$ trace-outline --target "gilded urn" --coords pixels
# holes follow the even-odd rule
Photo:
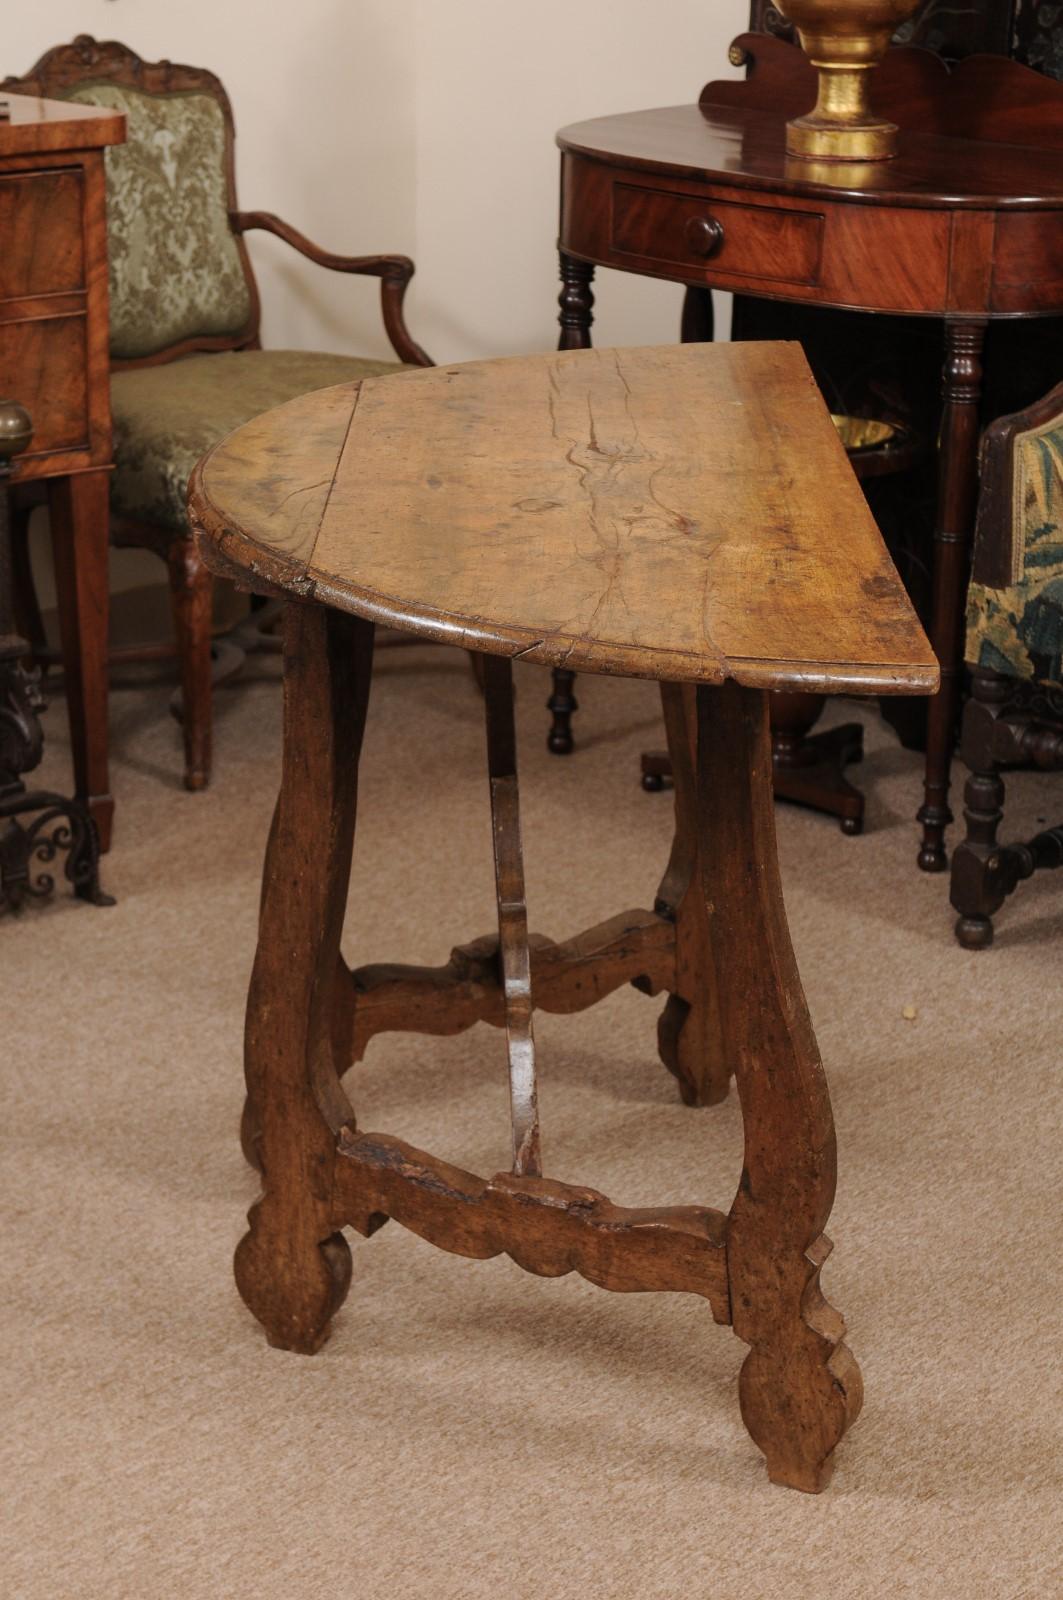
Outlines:
[[[787,125],[787,152],[792,155],[816,160],[875,161],[888,159],[896,153],[897,126],[874,115],[869,102],[869,75],[884,55],[896,30],[918,10],[923,0],[776,0],[778,10],[796,26],[801,46],[820,75],[816,108]]]

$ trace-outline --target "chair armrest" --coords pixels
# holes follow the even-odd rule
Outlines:
[[[324,250],[274,214],[265,212],[233,212],[228,215],[234,233],[241,234],[254,230],[262,230],[275,235],[314,263],[333,271],[380,277],[382,312],[386,332],[399,359],[418,366],[433,366],[432,360],[410,335],[404,320],[403,303],[406,291],[415,270],[413,260],[401,255],[344,256]]]

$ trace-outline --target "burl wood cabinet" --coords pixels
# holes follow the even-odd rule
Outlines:
[[[47,479],[77,794],[95,820],[103,850],[109,846],[113,813],[106,740],[108,473],[111,460],[108,337],[108,297],[104,149],[125,139],[125,118],[120,113],[10,94],[0,101],[0,370],[1,397],[21,402],[31,416],[34,432],[30,447],[16,458],[13,482]]]

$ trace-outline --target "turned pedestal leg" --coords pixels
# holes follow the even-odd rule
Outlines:
[[[918,862],[923,871],[946,870],[945,832],[953,816],[947,804],[963,667],[963,629],[977,481],[977,457],[985,323],[954,321],[946,322],[946,353],[943,384],[944,404],[941,433],[937,524],[935,538],[933,613],[930,636],[941,667],[941,688],[929,704],[924,800],[917,819],[924,827]]]
[[[702,849],[699,860],[707,924],[707,949],[744,1117],[745,1166],[728,1221],[727,1246],[733,1327],[750,1348],[739,1382],[743,1418],[775,1482],[815,1492],[828,1482],[833,1450],[859,1411],[862,1394],[859,1370],[843,1342],[843,1320],[823,1299],[817,1280],[830,1246],[823,1234],[835,1193],[836,1151],[830,1100],[787,929],[776,854],[767,694],[728,683],[720,688],[698,688],[698,804]]]
[[[970,770],[965,789],[966,836],[954,853],[951,877],[951,904],[960,913],[955,930],[959,943],[969,949],[987,949],[993,941],[993,915],[1003,905],[1007,891],[989,865],[999,856],[998,829],[1003,817],[1005,786],[1000,774],[996,745],[996,725],[1012,693],[1012,682],[996,672],[976,670],[972,678],[972,697],[965,711],[962,747],[962,757]]]
[[[280,792],[265,862],[258,945],[248,1001],[245,1046],[249,1125],[257,1131],[256,1150],[263,1170],[264,1192],[249,1214],[250,1230],[237,1249],[235,1267],[239,1291],[275,1346],[311,1354],[326,1340],[331,1317],[346,1295],[351,1273],[350,1249],[332,1224],[332,1184],[336,1133],[354,1119],[338,1079],[332,1045],[333,999],[354,832],[358,765],[370,684],[373,626],[319,606],[290,604],[285,625],[284,765]]]
[[[714,969],[709,959],[707,914],[699,877],[699,814],[695,753],[695,690],[689,686],[662,684],[662,699],[675,792],[675,832],[670,862],[658,892],[655,910],[674,919],[676,926],[676,992],[670,995],[658,1024],[658,1043],[662,1061],[678,1080],[681,1096],[689,1106],[717,1103],[727,1096],[732,1068],[724,1047]]]
[[[811,731],[826,705],[826,697],[795,692],[776,692],[771,695],[770,708],[773,754],[774,794],[777,799],[784,799],[838,816],[843,832],[854,837],[863,831],[866,797],[846,779],[845,766],[863,759],[863,728],[854,722],[816,734]]]

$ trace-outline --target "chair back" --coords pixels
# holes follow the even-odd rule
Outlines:
[[[25,78],[5,80],[4,90],[111,107],[127,114],[127,142],[106,151],[110,275],[110,343],[114,366],[155,364],[194,351],[258,347],[259,307],[257,290],[244,243],[231,227],[229,214],[236,209],[234,170],[234,127],[229,100],[219,80],[208,71],[166,62],[146,63],[124,45],[83,36],[46,53]]]
[[[981,483],[967,618],[967,661],[1009,676],[1053,683],[1063,682],[1063,384],[1030,409],[997,420],[983,438]]]

